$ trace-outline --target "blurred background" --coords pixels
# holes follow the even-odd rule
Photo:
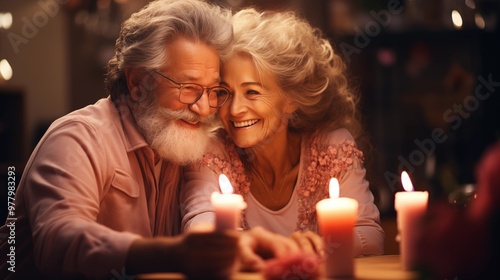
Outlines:
[[[402,170],[408,171],[416,189],[429,191],[432,199],[445,199],[465,186],[473,186],[475,182],[475,166],[487,147],[500,139],[500,0],[241,0],[213,0],[212,2],[237,10],[250,5],[269,10],[293,9],[323,31],[349,66],[349,78],[361,97],[360,107],[364,117],[364,122],[372,148],[365,151],[368,175],[384,221],[392,221],[394,214],[393,204],[394,192],[402,190],[399,178]],[[7,188],[7,171],[9,166],[15,166],[17,183],[21,177],[25,163],[38,141],[53,120],[71,111],[93,103],[106,96],[103,83],[106,64],[113,54],[114,44],[122,21],[149,1],[137,0],[17,0],[0,2],[0,171],[3,184],[1,195],[1,219],[5,219]],[[386,227],[388,238],[394,240],[393,229]],[[390,254],[395,248],[386,248]]]

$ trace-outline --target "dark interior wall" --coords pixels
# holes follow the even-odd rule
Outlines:
[[[427,189],[436,198],[445,196],[461,185],[475,182],[475,165],[486,148],[499,139],[499,123],[500,115],[497,109],[500,104],[498,96],[498,87],[492,86],[488,89],[484,85],[485,81],[500,82],[498,67],[491,63],[499,58],[495,50],[499,47],[498,32],[470,31],[413,31],[402,33],[388,33],[374,39],[373,44],[365,54],[357,58],[357,68],[351,71],[359,77],[362,96],[362,108],[365,116],[366,127],[371,136],[374,149],[371,155],[374,162],[372,169],[382,190],[393,192],[402,188],[397,180],[402,169],[409,171],[412,175],[416,188]],[[386,64],[382,57],[388,53],[394,56],[394,63]]]
[[[71,30],[69,36],[70,54],[71,52],[70,67],[71,68],[70,75],[71,80],[70,87],[70,110],[78,109],[93,103],[99,99],[106,96],[104,84],[105,65],[103,59],[108,45],[102,42],[103,40],[94,34],[90,34],[79,26],[71,25]]]

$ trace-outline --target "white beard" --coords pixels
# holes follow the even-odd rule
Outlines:
[[[155,100],[154,93],[148,93],[151,97],[139,103],[132,111],[136,120],[139,129],[150,146],[159,154],[161,158],[181,165],[186,165],[201,160],[202,157],[211,138],[215,137],[214,130],[216,127],[216,119],[214,115],[207,117],[202,117],[188,110],[173,110],[160,107]],[[192,129],[180,126],[174,121],[180,119],[190,122],[199,121],[201,126],[196,129]]]

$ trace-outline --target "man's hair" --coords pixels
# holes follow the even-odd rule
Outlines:
[[[146,71],[156,69],[162,66],[169,58],[165,50],[166,45],[174,39],[180,36],[213,46],[219,53],[221,57],[226,55],[233,36],[230,11],[214,5],[198,0],[158,0],[151,2],[124,22],[115,45],[115,54],[108,63],[105,83],[107,90],[114,102],[122,95],[129,95],[125,73],[125,69],[141,69]]]

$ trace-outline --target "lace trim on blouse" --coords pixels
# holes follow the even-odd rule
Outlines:
[[[310,230],[318,232],[315,203],[329,196],[329,182],[330,178],[335,177],[340,179],[346,172],[354,167],[358,167],[362,165],[364,160],[362,152],[356,148],[354,141],[346,140],[334,145],[327,145],[320,143],[318,133],[314,133],[306,144],[307,149],[301,149],[305,154],[300,156],[302,157],[299,173],[300,182],[296,184],[299,207],[299,212],[296,227],[296,231],[303,231]],[[234,189],[234,192],[241,194],[246,202],[250,191],[250,181],[246,174],[244,166],[239,156],[238,149],[227,135],[224,145],[229,156],[229,160],[223,158],[210,153],[205,154],[202,160],[202,165],[207,167],[217,175],[224,174],[228,177]],[[250,229],[246,220],[246,212],[242,210],[242,229]]]

